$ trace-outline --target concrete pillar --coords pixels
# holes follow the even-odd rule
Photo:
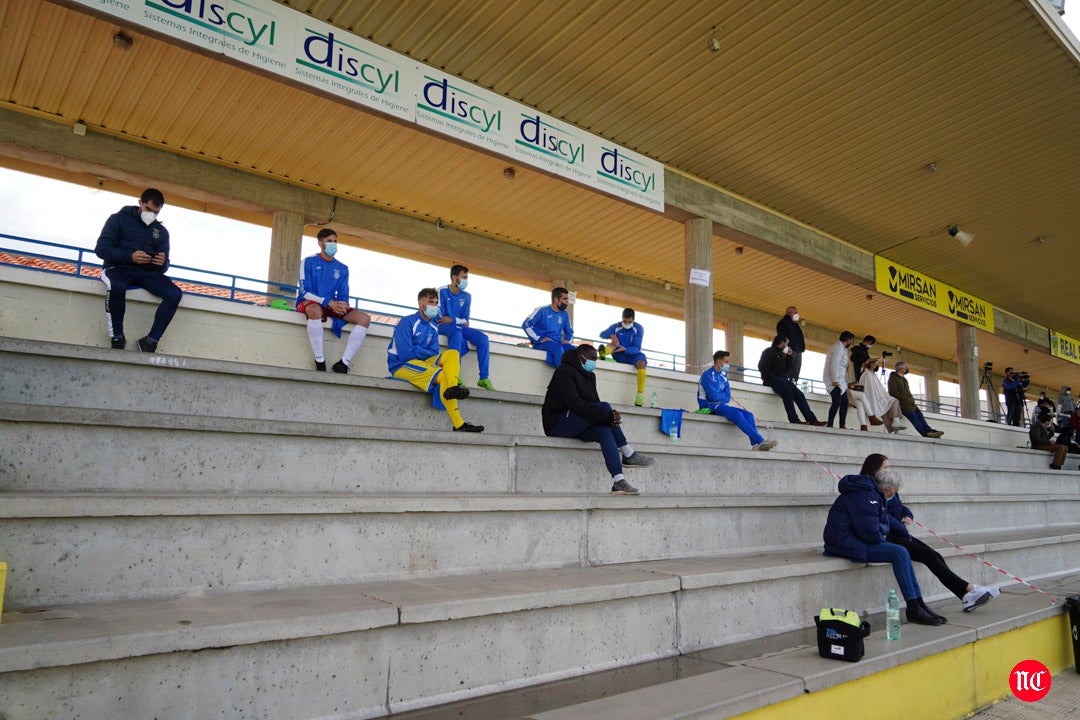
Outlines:
[[[707,366],[711,365],[713,321],[712,243],[713,239],[712,222],[704,218],[693,218],[684,223],[685,288],[684,293],[686,373],[698,376]],[[690,278],[693,270],[710,272],[710,281],[705,285],[691,283]]]
[[[980,407],[979,396],[980,377],[978,371],[978,353],[976,327],[956,322],[956,352],[960,391],[960,405],[961,417],[978,420]]]
[[[304,217],[298,213],[286,211],[278,211],[273,214],[272,221],[271,247],[269,260],[268,279],[273,282],[294,286],[298,281],[298,274],[300,263],[301,245],[304,228]],[[270,292],[285,294],[291,294],[290,290],[282,292],[277,286],[271,286]]]
[[[743,337],[744,325],[741,321],[729,320],[725,322],[725,350],[731,353],[731,365],[745,366],[744,357],[744,341]]]
[[[937,370],[925,370],[923,374],[925,383],[925,399],[931,403],[940,403],[940,397],[938,384],[939,380],[939,374]]]

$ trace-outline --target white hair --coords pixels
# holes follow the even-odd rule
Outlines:
[[[900,474],[894,470],[888,469],[882,469],[875,474],[874,479],[879,489],[883,492],[890,490],[899,490],[902,484]]]

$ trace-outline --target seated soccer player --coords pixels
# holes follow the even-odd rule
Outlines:
[[[458,385],[460,365],[459,352],[450,349],[440,352],[438,329],[433,320],[439,316],[438,295],[434,288],[424,288],[417,294],[418,312],[401,319],[397,325],[388,348],[388,367],[391,375],[433,395],[433,405],[445,408],[455,431],[482,433],[485,427],[468,423],[463,420],[458,408],[458,400],[467,398],[470,394],[468,389]]]
[[[746,410],[730,406],[731,398],[730,386],[727,375],[730,362],[730,353],[720,349],[713,356],[714,366],[705,371],[700,378],[698,390],[698,402],[700,411],[708,410],[712,413],[726,418],[735,424],[748,437],[753,450],[769,451],[778,444],[778,440],[767,440],[759,433],[753,414]]]
[[[611,325],[599,335],[603,338],[610,338],[610,345],[609,350],[616,362],[635,366],[637,377],[637,390],[635,402],[635,406],[643,406],[646,377],[647,358],[642,352],[644,331],[642,326],[635,321],[635,311],[631,308],[625,308],[622,315],[622,321]]]

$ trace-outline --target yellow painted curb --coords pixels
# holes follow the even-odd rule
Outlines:
[[[1054,674],[1072,665],[1071,635],[1066,615],[1057,616],[860,678],[855,680],[736,716],[738,720],[806,720],[810,718],[828,718],[832,720],[864,720],[877,714],[884,708],[902,707],[906,716],[928,718],[962,718],[979,709],[1011,695],[1009,673],[1014,664],[1027,659],[1038,659]],[[874,710],[867,708],[868,698],[872,698]]]

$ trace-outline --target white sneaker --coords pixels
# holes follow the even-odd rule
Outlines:
[[[759,451],[768,451],[775,447],[778,443],[778,440],[773,439],[771,440],[764,440],[763,442],[753,445],[751,449]]]
[[[974,585],[973,590],[965,594],[962,600],[962,608],[964,612],[968,612],[986,603],[1000,595],[1000,588],[996,587],[987,587]]]

